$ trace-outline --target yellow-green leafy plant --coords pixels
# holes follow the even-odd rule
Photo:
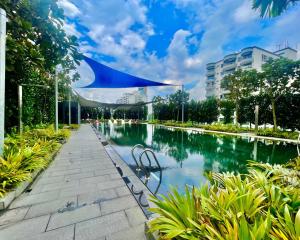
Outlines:
[[[61,145],[62,140],[68,138],[70,134],[70,130],[59,130],[57,134],[52,125],[51,127],[40,129],[31,129],[21,135],[13,135],[6,138],[3,154],[0,158],[0,197],[2,197],[8,192],[17,187],[20,183],[31,179],[32,172],[45,168],[49,163],[53,155]]]
[[[245,175],[229,173],[210,173],[210,183],[201,187],[190,190],[186,188],[185,193],[180,195],[175,188],[167,196],[153,197],[151,199],[157,207],[149,209],[158,215],[150,223],[150,231],[157,231],[161,239],[179,239],[240,240],[285,239],[300,240],[300,187],[299,158],[285,165],[273,165],[249,162],[249,171]]]

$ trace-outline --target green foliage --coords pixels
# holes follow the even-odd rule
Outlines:
[[[259,10],[261,18],[262,17],[276,17],[280,15],[290,6],[295,4],[300,1],[298,0],[253,0],[253,3],[252,8],[256,10]]]
[[[289,60],[285,58],[279,58],[281,59],[272,60],[262,66],[263,73],[256,74],[259,81],[259,90],[261,94],[268,96],[271,102],[271,106],[273,119],[274,130],[277,130],[277,104],[280,97],[289,94],[294,94],[299,93],[300,85],[300,80],[299,76],[300,70],[300,61],[295,61]]]
[[[218,124],[204,125],[200,125],[199,127],[204,129],[207,130],[217,131],[224,132],[241,133],[246,132],[250,132],[251,130],[249,128],[245,127],[237,127],[236,125],[232,124],[224,124],[216,123]]]
[[[0,197],[2,197],[8,192],[18,186],[21,182],[30,180],[32,172],[45,168],[51,160],[52,156],[60,147],[62,141],[69,137],[70,133],[69,130],[63,129],[56,133],[51,125],[50,127],[42,129],[32,129],[24,133],[22,136],[18,135],[12,135],[5,140],[5,144],[3,154],[0,158]]]
[[[146,120],[147,118],[147,106],[143,105],[139,106],[136,106],[129,109],[118,109],[114,111],[113,116],[114,119],[124,119],[125,116],[125,119],[133,119]]]
[[[225,124],[232,123],[234,112],[235,107],[233,102],[228,100],[222,100],[224,101],[220,101],[220,113],[224,116],[224,120],[223,120]]]
[[[241,99],[249,96],[251,92],[253,92],[257,86],[258,81],[257,74],[256,70],[242,71],[244,70],[239,69],[238,70],[224,77],[221,83],[221,87],[226,90],[230,92],[227,93],[227,98],[233,102],[235,106],[235,111],[237,112],[236,117],[236,124],[238,124],[238,118],[239,107],[240,101]]]
[[[154,118],[161,120],[172,120],[179,121],[181,120],[182,112],[182,102],[184,105],[184,119],[187,120],[188,118],[188,109],[189,109],[188,105],[189,95],[188,93],[184,91],[178,90],[177,92],[168,96],[164,99],[159,96],[154,97],[153,100],[153,108]]]
[[[282,131],[276,130],[278,131],[273,131],[273,129],[259,129],[258,134],[260,136],[273,137],[278,138],[293,139],[297,139],[299,134],[296,132],[286,131]]]
[[[160,239],[207,239],[212,240],[239,239],[243,240],[247,239],[251,240],[264,239],[288,239],[297,240],[300,236],[300,188],[299,159],[297,159],[285,165],[273,165],[249,162],[248,173],[244,175],[228,173],[211,173],[208,176],[212,184],[196,188],[191,189],[186,188],[185,194],[181,195],[174,189],[166,196],[161,196],[160,198],[152,197],[152,200],[157,207],[150,209],[159,216],[150,221],[150,232],[158,231]]]
[[[219,109],[218,102],[215,98],[211,98],[203,101],[198,101],[192,100],[189,102],[185,102],[184,111],[185,109],[184,117],[185,121],[208,123],[212,123],[213,121],[217,121],[219,113]],[[155,119],[162,120],[167,120],[180,121],[181,119],[181,105],[175,105],[180,103],[172,100],[176,97],[170,97],[171,95],[165,99],[160,98],[162,97],[153,97],[153,110]]]
[[[58,5],[56,0],[1,0],[0,7],[6,11],[8,20],[7,25],[6,52],[6,112],[6,130],[18,125],[18,85],[23,85],[23,121],[25,125],[34,125],[42,122],[45,123],[53,122],[54,110],[54,83],[55,69],[57,65],[61,65],[61,71],[59,75],[59,89],[78,79],[78,74],[74,72],[76,65],[81,57],[77,50],[78,43],[75,36],[67,36],[63,27],[63,22],[65,19],[63,11]],[[43,88],[32,85],[42,85],[49,86],[49,88]]]

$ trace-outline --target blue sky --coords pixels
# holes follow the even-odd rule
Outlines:
[[[59,0],[59,4],[65,11],[67,18],[65,25],[67,33],[75,35],[79,38],[81,52],[103,63],[122,71],[142,77],[157,81],[179,84],[183,83],[188,86],[191,97],[197,99],[203,99],[205,95],[205,67],[206,63],[219,60],[225,55],[232,52],[238,51],[242,48],[255,45],[272,51],[287,44],[291,47],[296,48],[300,47],[300,33],[299,29],[300,5],[289,8],[282,16],[272,19],[261,19],[257,13],[251,9],[251,0],[115,0]],[[128,89],[110,90],[86,90],[79,90],[82,95],[88,98],[105,102],[114,102],[124,92],[133,91]],[[93,81],[93,74],[84,62],[78,69],[82,79],[73,86],[77,87]],[[149,88],[149,98],[155,95],[165,95],[175,91],[175,88]]]

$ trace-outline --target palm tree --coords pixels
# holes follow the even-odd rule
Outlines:
[[[275,17],[281,15],[290,5],[294,5],[298,2],[300,1],[300,0],[253,0],[253,9],[259,9],[261,17],[267,17],[265,16],[271,17]]]

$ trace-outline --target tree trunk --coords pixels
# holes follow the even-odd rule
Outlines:
[[[274,124],[273,128],[276,132],[277,128],[277,124],[276,111],[275,105],[275,101],[272,97],[271,102],[272,107],[273,121],[273,126]]]
[[[235,117],[235,121],[237,127],[238,125],[238,114],[239,106],[237,101],[236,103],[235,110],[236,112]]]

